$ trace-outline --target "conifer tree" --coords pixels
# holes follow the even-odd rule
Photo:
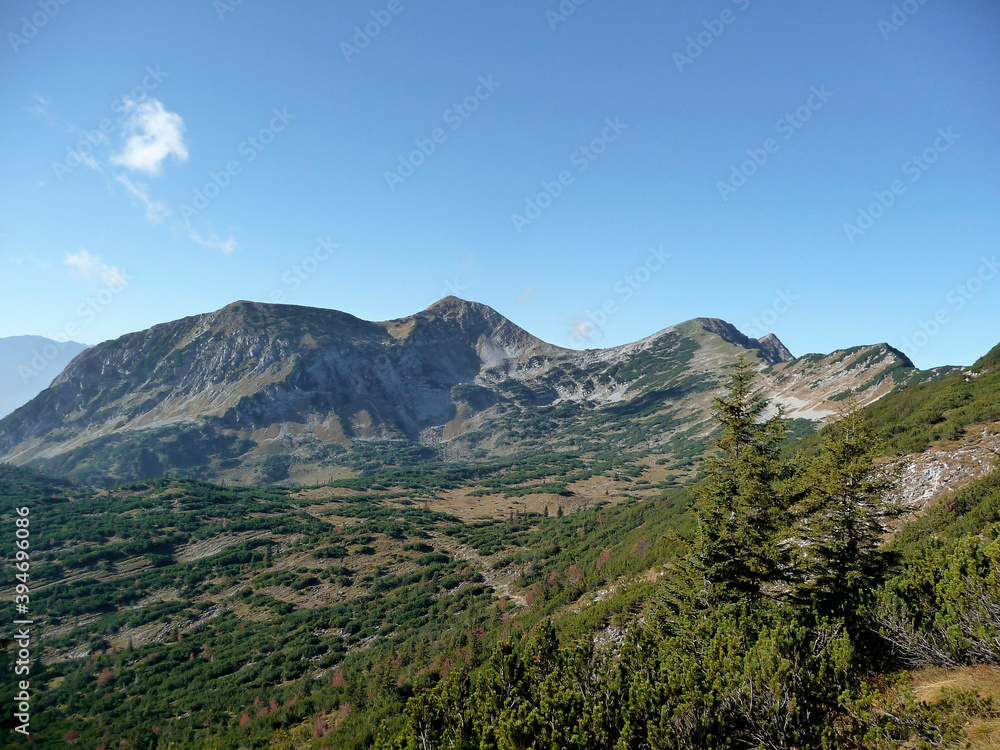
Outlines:
[[[839,420],[827,428],[821,438],[821,452],[810,463],[805,473],[805,495],[796,512],[795,539],[798,552],[797,568],[800,578],[797,594],[799,598],[813,601],[820,615],[844,616],[855,610],[858,600],[878,584],[882,570],[882,558],[879,548],[887,529],[888,521],[900,514],[901,508],[887,497],[895,482],[889,471],[875,462],[883,452],[882,447],[857,403],[850,403]]]
[[[695,489],[697,499],[696,510],[699,530],[697,562],[702,581],[699,598],[705,605],[745,598],[752,601],[760,598],[768,587],[783,579],[787,556],[780,543],[780,535],[787,527],[787,503],[779,486],[788,469],[780,457],[780,447],[787,433],[786,421],[780,411],[766,418],[769,405],[762,395],[751,392],[754,366],[742,357],[735,367],[725,397],[715,398],[715,419],[724,427],[716,443],[722,455],[706,462],[706,480]]]

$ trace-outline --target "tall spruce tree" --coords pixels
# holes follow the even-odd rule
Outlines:
[[[766,418],[769,405],[764,396],[750,391],[755,369],[743,356],[733,369],[726,396],[714,399],[715,419],[724,427],[716,443],[722,455],[706,462],[706,480],[695,488],[699,538],[696,558],[701,580],[700,600],[707,605],[744,598],[753,601],[760,599],[769,587],[784,579],[788,556],[781,543],[781,534],[787,527],[787,502],[779,486],[788,471],[780,456],[780,447],[787,434],[787,421],[780,412]]]
[[[888,528],[889,520],[899,515],[902,509],[887,497],[895,482],[889,468],[875,464],[884,449],[857,404],[850,403],[835,422],[822,433],[820,454],[811,460],[804,476],[804,498],[797,508],[794,534],[797,548],[796,566],[800,580],[797,586],[797,598],[812,602],[820,615],[845,617],[855,612],[860,601],[879,584],[884,562],[879,548]]]

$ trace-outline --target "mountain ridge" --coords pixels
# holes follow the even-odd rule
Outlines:
[[[0,460],[79,475],[107,464],[115,477],[139,478],[177,470],[209,478],[257,481],[291,478],[307,481],[322,470],[358,471],[360,456],[376,448],[449,460],[541,449],[663,451],[679,461],[711,435],[711,399],[721,391],[729,367],[743,355],[759,364],[762,388],[791,414],[819,425],[837,410],[837,401],[856,388],[865,404],[877,399],[919,371],[887,343],[795,358],[773,334],[754,340],[719,318],[696,318],[663,329],[636,342],[602,349],[571,350],[544,342],[487,305],[450,296],[412,315],[387,321],[366,321],[342,311],[239,300],[216,311],[159,324],[98,345],[77,356],[43,393],[0,422]]]

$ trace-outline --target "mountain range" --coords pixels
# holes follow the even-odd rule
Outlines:
[[[901,386],[935,378],[950,370],[918,371],[904,354],[884,343],[795,358],[773,334],[754,340],[721,319],[698,318],[663,329],[639,341],[617,347],[579,351],[555,346],[538,339],[486,305],[449,296],[412,316],[374,323],[334,310],[240,301],[212,313],[183,318],[100,344],[80,353],[45,391],[0,421],[0,460],[86,479],[138,479],[170,473],[245,483],[316,482],[374,466],[484,458],[543,450],[610,451],[656,456],[681,474],[714,433],[711,406],[729,376],[728,368],[743,356],[758,366],[758,388],[792,418],[797,431],[811,432],[834,414],[849,395],[866,405]]]
[[[698,317],[622,347],[579,352],[548,345],[484,305],[447,298],[419,313],[395,321],[367,322],[337,311],[242,302],[100,344],[79,354],[49,388],[0,423],[0,520],[25,527],[22,508],[30,508],[33,684],[45,686],[36,746],[370,748],[418,746],[386,739],[417,728],[421,706],[476,727],[482,716],[553,716],[573,730],[600,715],[625,726],[622,702],[596,712],[580,708],[591,694],[648,696],[648,716],[669,716],[698,674],[725,688],[764,673],[750,703],[740,691],[701,706],[744,706],[730,723],[741,733],[761,716],[798,719],[934,747],[942,725],[977,749],[997,746],[997,559],[1000,483],[994,468],[1000,445],[1000,344],[969,367],[921,371],[886,343],[795,357],[773,335],[753,340],[722,320]],[[716,429],[712,401],[741,357],[756,365],[753,387],[793,417],[787,457],[778,462],[802,479],[848,480],[869,469],[899,476],[880,503],[895,516],[877,586],[855,586],[875,605],[862,607],[858,632],[877,639],[870,651],[845,644],[826,662],[831,633],[807,600],[801,621],[776,619],[799,599],[762,597],[753,621],[724,605],[678,621],[681,636],[652,629],[667,605],[674,606],[704,535],[693,491]],[[843,453],[849,474],[825,470],[836,427],[811,435],[852,399],[864,404],[871,453]],[[811,512],[798,480],[771,485],[792,513]],[[636,666],[653,678],[629,694],[617,676]],[[515,704],[478,713],[486,695]],[[24,613],[10,596],[0,609],[12,621]],[[781,736],[770,747],[818,747]],[[40,466],[84,482],[48,475],[10,462]],[[523,676],[502,691],[500,669]],[[0,685],[0,700],[14,702],[13,682]],[[835,681],[854,674],[865,694]],[[758,630],[773,617],[781,633]],[[646,643],[663,653],[636,657]],[[785,688],[811,691],[789,700]],[[865,714],[833,713],[860,705]],[[834,746],[877,746],[837,740]]]

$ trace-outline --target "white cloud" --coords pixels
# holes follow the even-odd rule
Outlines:
[[[188,159],[188,152],[183,136],[185,129],[183,120],[178,114],[166,111],[159,100],[153,99],[139,103],[127,98],[125,103],[129,113],[124,125],[123,135],[126,139],[124,150],[110,159],[112,163],[133,170],[142,171],[154,176],[159,172],[163,161],[171,155],[182,161]]]
[[[226,240],[220,240],[213,232],[209,239],[203,239],[192,229],[189,231],[191,240],[205,247],[219,250],[225,255],[230,255],[237,249],[238,244],[232,235]]]
[[[171,212],[163,202],[151,200],[148,193],[147,185],[143,183],[133,183],[126,175],[116,175],[115,178],[119,183],[123,184],[131,195],[141,201],[146,206],[146,216],[147,220],[154,224],[158,223]]]
[[[75,269],[83,278],[100,278],[109,288],[122,288],[128,285],[124,274],[118,267],[109,266],[100,261],[99,257],[92,256],[84,247],[78,253],[66,253],[63,263]]]

